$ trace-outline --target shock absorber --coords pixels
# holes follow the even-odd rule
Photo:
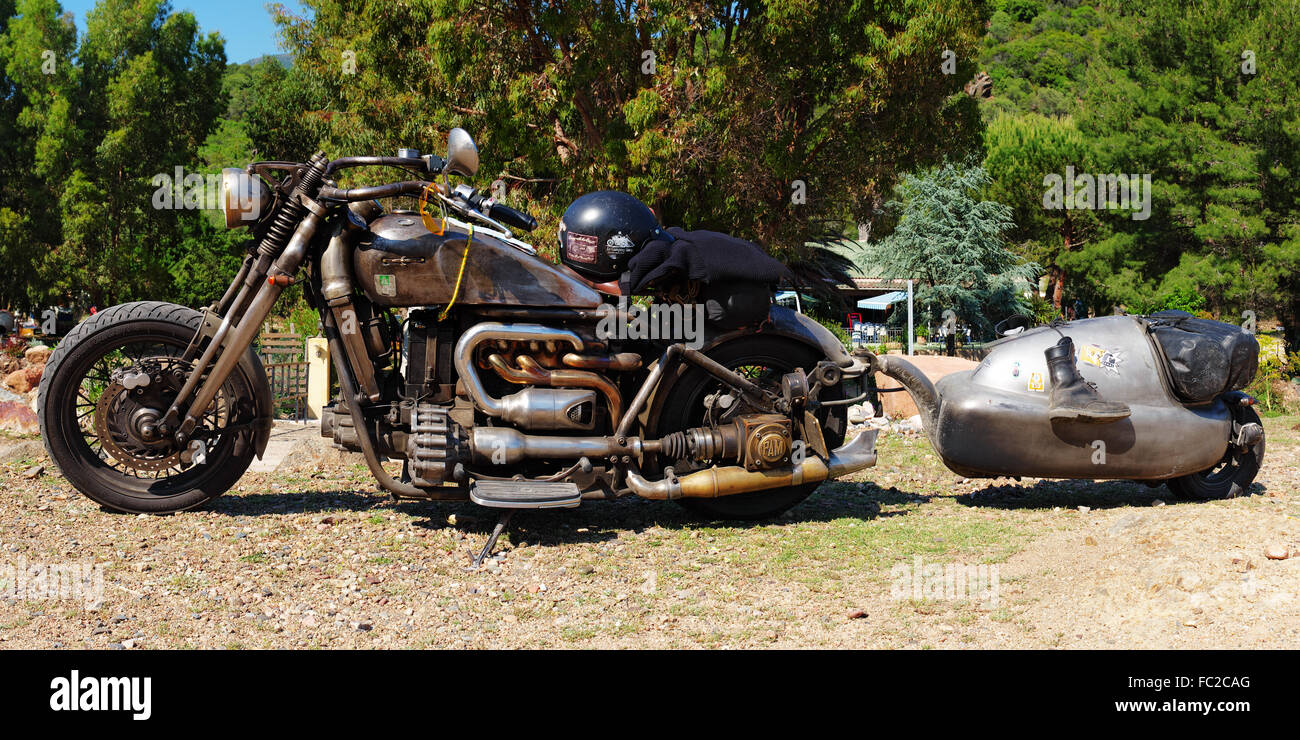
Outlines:
[[[273,259],[279,256],[301,221],[305,207],[301,201],[301,197],[315,197],[319,190],[328,161],[323,152],[316,152],[303,169],[298,183],[276,215],[257,249],[260,257]]]

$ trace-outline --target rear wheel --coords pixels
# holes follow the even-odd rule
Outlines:
[[[116,305],[89,318],[66,336],[52,354],[39,388],[39,421],[46,450],[67,480],[85,495],[108,508],[131,513],[167,513],[195,507],[224,493],[241,477],[253,459],[252,426],[256,417],[252,374],[261,370],[244,357],[201,417],[189,443],[183,449],[156,428],[193,366],[181,357],[200,324],[202,314],[189,308],[156,301]]]
[[[711,358],[767,389],[779,391],[782,376],[798,368],[810,371],[823,357],[804,345],[786,339],[760,335],[755,335],[731,341],[709,354]],[[800,485],[713,498],[683,499],[678,502],[690,511],[712,518],[750,520],[770,518],[787,510],[809,496],[821,483],[809,483]],[[690,367],[677,382],[660,415],[658,426],[658,436],[702,425],[706,417],[705,397],[727,387],[700,368]],[[831,450],[842,445],[847,428],[846,407],[840,406],[819,408],[817,417],[822,426],[825,443]],[[822,401],[842,398],[842,387],[837,385],[822,391]]]
[[[1249,447],[1229,446],[1223,459],[1215,467],[1193,474],[1172,479],[1166,482],[1176,496],[1182,499],[1202,501],[1237,497],[1248,491],[1262,464],[1265,448],[1265,440],[1262,432],[1257,442]],[[1248,407],[1242,407],[1236,413],[1236,420],[1239,425],[1256,424],[1262,426],[1260,418],[1254,410]]]

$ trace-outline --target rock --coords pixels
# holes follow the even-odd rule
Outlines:
[[[32,387],[31,383],[28,379],[26,371],[22,370],[16,370],[9,373],[4,379],[4,385],[19,393],[27,393]]]
[[[19,369],[21,364],[19,359],[7,353],[0,352],[0,375],[6,375],[14,371]]]
[[[44,465],[36,465],[29,468],[22,473],[21,477],[25,479],[33,479],[39,476],[45,469]]]
[[[18,435],[34,435],[39,433],[39,426],[37,416],[28,406],[21,402],[7,401],[0,403],[0,431]]]
[[[920,415],[914,415],[904,420],[899,422],[894,426],[895,430],[901,433],[914,433],[922,431],[923,428]]]
[[[868,613],[863,610],[853,610],[848,613],[847,618],[852,620],[853,619],[862,619],[868,617]]]
[[[27,348],[23,356],[30,365],[44,365],[47,361],[53,350],[45,345],[34,345]]]
[[[1091,511],[1090,507],[1081,505],[1077,507],[1078,513],[1085,514]]]
[[[29,366],[23,370],[29,385],[29,389],[33,389],[37,388],[43,375],[45,366],[43,363]]]
[[[1111,536],[1116,536],[1125,531],[1138,527],[1146,522],[1146,517],[1136,513],[1131,513],[1122,517],[1113,524],[1108,531]]]
[[[863,404],[850,406],[847,413],[847,418],[849,423],[856,424],[866,423],[873,415],[874,410],[869,403]]]
[[[1264,554],[1267,559],[1274,560],[1284,560],[1292,556],[1292,554],[1287,546],[1283,545],[1275,544],[1265,547]]]
[[[1099,543],[1091,536],[1085,537],[1084,544],[1090,546],[1095,546]]]

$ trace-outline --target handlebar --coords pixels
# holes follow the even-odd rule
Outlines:
[[[427,173],[437,173],[441,171],[445,164],[443,159],[434,155],[426,155],[422,157],[363,156],[343,157],[330,161],[325,170],[327,176],[343,169],[356,167],[371,166],[381,166],[396,167],[408,170],[418,174]]]
[[[345,189],[326,186],[321,188],[319,195],[322,199],[349,202],[363,201],[403,195],[417,195],[431,184],[425,181],[405,181],[383,185]],[[435,188],[440,189],[436,184]]]
[[[490,208],[488,214],[491,218],[518,229],[530,232],[536,228],[538,223],[535,218],[525,213],[504,205],[494,203]]]
[[[458,188],[451,198],[447,197],[440,184],[416,180],[374,186],[344,189],[324,185],[319,192],[319,197],[325,200],[348,202],[365,201],[404,195],[418,195],[431,186],[441,199],[454,206],[458,204],[470,214],[476,213],[514,228],[526,231],[533,231],[538,225],[537,220],[528,214],[495,201],[481,193],[466,188],[462,191]],[[370,159],[392,159],[388,158],[365,158]]]

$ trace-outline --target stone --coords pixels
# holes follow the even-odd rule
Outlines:
[[[19,402],[8,401],[0,403],[0,432],[5,432],[17,435],[34,435],[39,433],[39,426],[36,414],[26,404]]]
[[[1292,554],[1287,546],[1278,544],[1274,544],[1265,548],[1264,553],[1266,558],[1272,560],[1284,560],[1292,556]]]
[[[29,388],[36,388],[39,384],[44,372],[45,363],[30,365],[23,371],[29,384]]]
[[[1146,522],[1146,517],[1136,513],[1130,513],[1119,519],[1110,527],[1109,532],[1110,536],[1115,536],[1127,530],[1138,527]]]
[[[30,365],[42,365],[46,363],[53,350],[47,346],[41,345],[34,345],[27,348],[23,356]]]
[[[32,387],[25,370],[15,370],[4,377],[4,385],[16,392],[22,394],[27,393]]]

